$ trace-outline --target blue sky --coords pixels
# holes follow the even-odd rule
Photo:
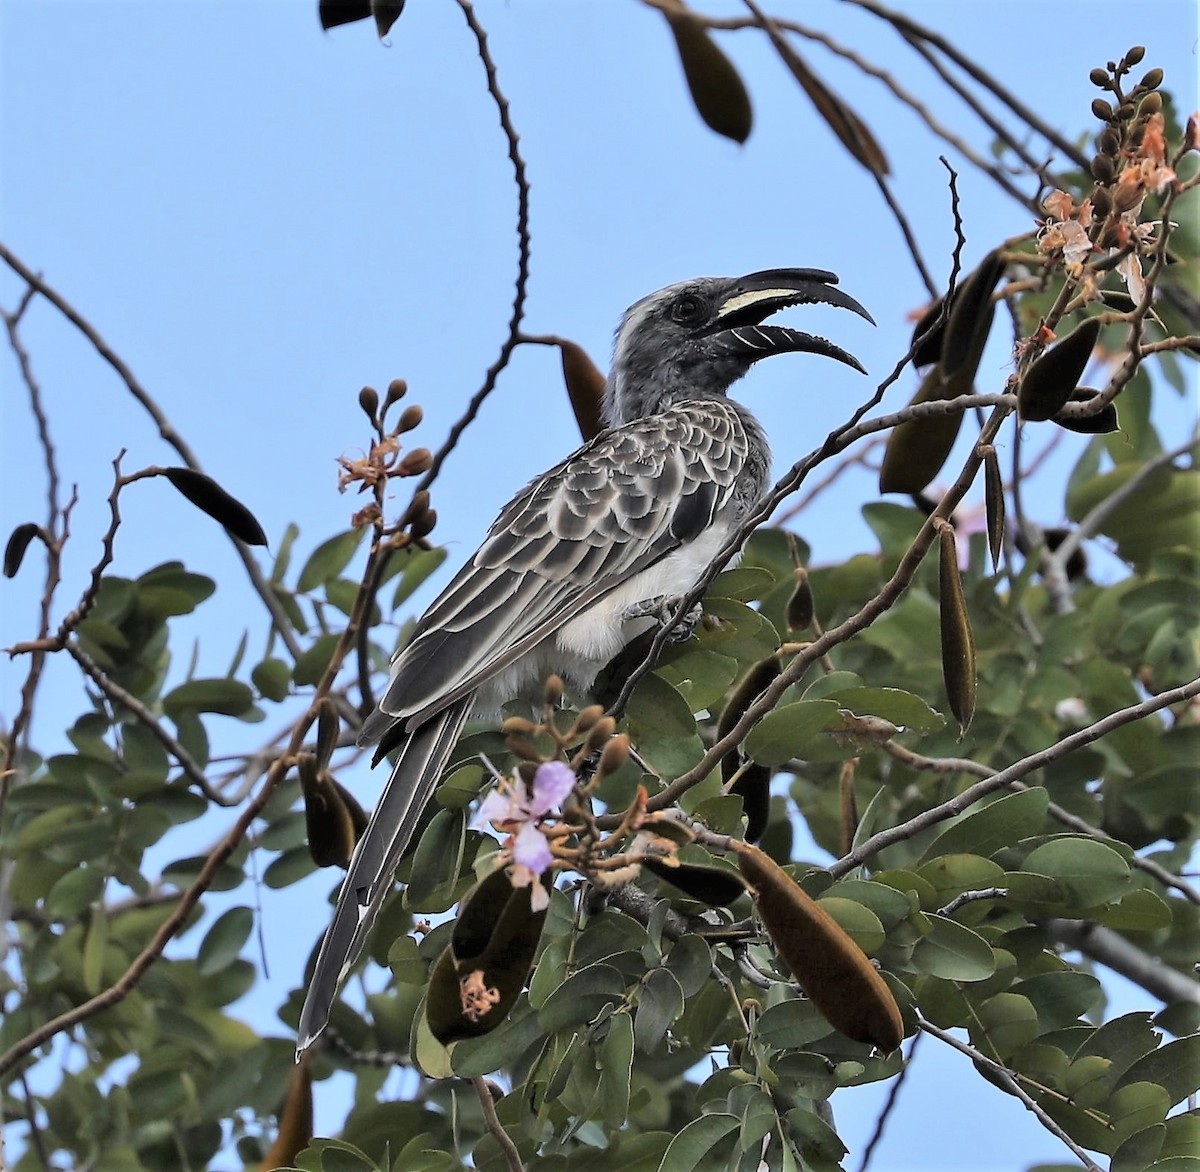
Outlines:
[[[496,355],[508,319],[515,266],[515,202],[508,161],[469,32],[451,0],[412,0],[384,46],[364,24],[322,33],[312,3],[6,2],[0,6],[0,238],[79,308],[127,362],[218,480],[253,508],[274,542],[296,520],[305,550],[344,526],[357,502],[336,492],[336,459],[367,442],[356,392],[403,375],[427,417],[413,441],[435,448]],[[661,16],[629,0],[483,0],[479,7],[530,172],[533,248],[527,330],[571,336],[604,365],[618,314],[644,292],[685,277],[795,264],[831,268],[880,324],[815,309],[804,323],[846,345],[880,379],[900,356],[925,293],[872,182],[838,145],[760,37],[743,32],[721,40],[751,88],[757,124],[744,148],[709,133],[692,109]],[[1196,13],[1186,0],[971,3],[903,5],[1001,77],[1024,101],[1071,137],[1091,127],[1089,69],[1141,42],[1187,110],[1195,107]],[[61,603],[68,608],[96,556],[114,455],[127,447],[125,470],[176,461],[114,375],[48,305],[35,302],[22,328],[47,404],[64,479],[80,489]],[[579,442],[552,350],[522,348],[437,484],[438,536],[451,547],[447,571],[471,551],[502,500]],[[927,1041],[875,1168],[1012,1168],[1063,1154],[1023,1111]],[[945,279],[953,237],[942,152],[958,166],[970,265],[999,240],[1031,227],[1027,214],[938,143],[877,83],[815,45],[806,57],[876,129],[892,160],[895,188],[937,278]],[[260,632],[259,608],[223,535],[159,482],[126,493],[114,572],[131,576],[172,557],[219,580],[220,592],[182,632],[201,641],[200,674],[222,674],[246,626]],[[805,452],[860,401],[868,380],[834,364],[801,355],[758,368],[739,392],[766,423],[780,469]],[[890,29],[850,5],[823,0],[802,6],[802,17],[892,72],[983,152],[988,139]],[[44,476],[15,362],[0,356],[0,529],[44,515]],[[822,562],[873,546],[857,510],[873,493],[872,477],[857,473],[798,526]],[[272,975],[257,1007],[269,1013],[292,985],[322,916],[297,940],[286,904],[266,902],[264,926]],[[0,645],[28,635],[40,576],[33,567],[0,587]],[[39,713],[35,742],[53,750],[78,688],[72,668],[53,664],[46,691],[68,699]],[[876,1088],[834,1099],[846,1139],[862,1144],[882,1092]],[[24,665],[0,665],[0,714],[11,720]],[[332,1084],[318,1090],[319,1124],[334,1128],[345,1104]],[[311,909],[330,885],[322,875],[294,895]],[[13,308],[21,282],[0,272],[0,304]],[[351,781],[368,802],[379,782],[365,773]],[[911,376],[887,400],[898,406],[913,392]],[[991,359],[995,387],[1004,376],[1002,348]]]

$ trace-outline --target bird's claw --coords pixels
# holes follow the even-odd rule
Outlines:
[[[689,639],[703,616],[703,610],[701,604],[696,604],[687,612],[672,623],[674,613],[681,600],[679,596],[662,595],[638,603],[628,614],[628,618],[647,617],[654,617],[663,625],[671,624],[668,641],[674,643],[684,642]]]

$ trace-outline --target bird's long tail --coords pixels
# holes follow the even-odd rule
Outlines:
[[[299,1021],[297,1053],[298,1057],[326,1027],[334,999],[345,975],[357,957],[384,898],[391,889],[394,872],[411,839],[468,714],[474,696],[467,695],[417,728],[403,745],[388,782],[351,859],[331,923],[323,939]]]

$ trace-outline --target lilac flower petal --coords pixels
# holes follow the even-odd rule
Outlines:
[[[547,838],[533,825],[528,823],[523,826],[513,842],[512,855],[514,862],[527,868],[535,874],[541,874],[551,863],[552,855]]]
[[[532,788],[533,794],[529,804],[531,812],[539,815],[547,812],[552,808],[561,805],[576,783],[575,775],[568,765],[560,761],[551,761],[540,764],[534,775]]]
[[[509,796],[497,790],[492,790],[483,800],[480,805],[476,821],[477,828],[485,828],[495,822],[504,822],[520,815],[519,811],[514,809],[514,804]]]

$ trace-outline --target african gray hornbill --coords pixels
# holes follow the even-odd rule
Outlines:
[[[419,620],[408,643],[395,653],[386,692],[362,728],[359,744],[380,743],[375,762],[397,745],[401,749],[388,783],[349,864],[332,923],[324,937],[299,1021],[299,1053],[325,1028],[337,989],[360,949],[469,712],[490,713],[522,696],[539,703],[545,678],[557,673],[575,695],[585,694],[596,674],[631,638],[652,626],[688,593],[760,499],[769,482],[769,445],[757,419],[725,393],[760,358],[795,351],[818,353],[863,370],[852,355],[816,335],[762,322],[784,307],[821,302],[851,310],[870,321],[868,311],[836,287],[836,275],[812,269],[773,269],[737,278],[703,278],[672,285],[633,304],[618,327],[604,404],[606,430],[524,488],[500,513],[482,546]]]

